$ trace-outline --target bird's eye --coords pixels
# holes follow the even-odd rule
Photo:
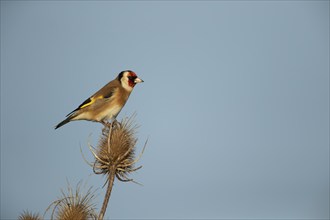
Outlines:
[[[130,81],[134,81],[135,77],[133,76],[128,76],[128,78]]]

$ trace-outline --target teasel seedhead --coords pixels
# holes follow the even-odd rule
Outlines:
[[[77,219],[82,220],[97,219],[97,215],[95,211],[95,205],[92,201],[94,197],[94,192],[92,192],[92,188],[91,186],[83,196],[81,190],[81,185],[82,184],[78,183],[75,192],[68,183],[67,192],[61,189],[62,197],[54,202],[47,208],[46,212],[53,206],[51,217],[51,219],[64,220],[68,220]]]
[[[141,168],[143,166],[134,167],[135,163],[139,161],[144,151],[147,141],[145,144],[142,151],[139,156],[135,159],[135,146],[137,142],[137,138],[135,136],[136,130],[138,127],[134,122],[133,118],[134,116],[129,118],[125,118],[120,122],[115,121],[111,124],[105,126],[99,141],[97,148],[94,148],[89,144],[90,149],[93,154],[95,158],[94,164],[90,164],[93,168],[94,174],[103,174],[109,176],[111,172],[114,172],[118,180],[125,182],[132,181],[136,183],[133,179],[129,179],[128,176],[131,173]]]
[[[43,218],[37,213],[32,213],[28,211],[23,211],[22,215],[21,213],[20,216],[19,215],[18,220],[42,220]]]

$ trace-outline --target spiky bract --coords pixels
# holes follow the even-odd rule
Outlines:
[[[94,153],[95,159],[94,168],[94,172],[98,174],[108,174],[114,171],[117,178],[122,181],[132,181],[132,179],[129,179],[127,175],[141,167],[134,168],[134,164],[138,161],[139,158],[135,159],[134,150],[135,152],[135,145],[138,139],[134,137],[137,125],[133,124],[132,118],[126,118],[119,122],[113,122],[113,124],[104,127],[98,146],[96,149],[96,153]]]
[[[28,212],[30,211],[24,211],[18,218],[18,220],[41,220],[43,219],[39,214]]]
[[[79,183],[74,193],[70,185],[68,185],[67,192],[61,190],[62,194],[62,198],[61,198],[53,203],[54,207],[52,212],[51,219],[66,220],[78,219],[81,220],[93,219],[97,219],[97,215],[95,212],[95,208],[92,202],[94,195],[90,187],[86,193],[86,194],[82,195]]]

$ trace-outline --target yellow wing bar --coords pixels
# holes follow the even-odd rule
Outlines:
[[[80,109],[84,108],[92,104],[97,100],[99,99],[103,99],[104,98],[102,95],[97,97],[92,97],[88,99],[82,104],[79,106],[79,110]]]

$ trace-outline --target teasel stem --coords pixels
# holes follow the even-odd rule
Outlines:
[[[107,189],[103,203],[101,210],[99,214],[98,220],[103,220],[108,204],[111,194],[115,177],[116,173],[116,167],[111,165],[110,170],[108,177],[108,182]]]

